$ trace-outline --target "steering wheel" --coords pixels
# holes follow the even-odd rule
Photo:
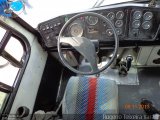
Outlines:
[[[78,74],[86,75],[90,75],[97,74],[101,72],[110,66],[114,60],[117,56],[117,53],[119,45],[119,41],[118,37],[116,33],[116,30],[114,26],[110,20],[102,15],[97,13],[89,12],[84,12],[86,13],[81,13],[74,16],[67,21],[62,28],[59,34],[58,39],[57,45],[58,49],[58,53],[62,63],[69,69],[74,72]],[[63,37],[62,35],[64,31],[73,21],[82,16],[92,16],[97,17],[102,20],[109,24],[111,28],[113,31],[114,36],[115,40],[115,46],[112,57],[111,58],[108,62],[107,60],[107,64],[103,66],[103,67],[99,69],[97,65],[97,61],[96,54],[97,56],[94,44],[90,41],[90,39],[83,37]],[[61,43],[66,43],[70,45],[84,57],[90,63],[92,70],[90,72],[86,72],[80,71],[74,68],[70,65],[69,64],[65,59],[62,53],[61,47]]]

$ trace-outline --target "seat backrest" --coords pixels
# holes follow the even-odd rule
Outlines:
[[[84,76],[85,77],[71,77],[67,85],[63,100],[62,105],[62,107],[63,119],[72,120],[99,120],[104,119],[105,115],[109,114],[109,115],[118,113],[118,88],[115,82],[115,81],[105,79],[105,78],[88,77]]]

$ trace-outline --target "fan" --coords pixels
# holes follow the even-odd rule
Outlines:
[[[5,11],[9,10],[9,6],[10,7],[7,0],[0,0],[0,15],[3,16],[7,17],[11,17],[11,13],[6,13]]]

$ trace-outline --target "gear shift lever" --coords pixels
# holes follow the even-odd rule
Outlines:
[[[126,63],[127,70],[128,72],[131,66],[132,60],[133,62],[133,57],[130,55],[129,54],[126,58],[127,64]]]

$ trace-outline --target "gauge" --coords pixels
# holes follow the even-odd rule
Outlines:
[[[89,16],[87,21],[89,25],[96,25],[98,22],[98,18],[93,16]]]
[[[124,15],[124,12],[122,11],[118,11],[116,14],[116,18],[119,19],[123,19]]]
[[[73,23],[70,27],[70,33],[72,37],[81,37],[83,34],[83,28],[81,24],[77,23]]]
[[[133,14],[133,18],[136,19],[140,19],[142,16],[142,12],[140,11],[135,11]]]
[[[113,34],[113,30],[111,29],[107,29],[106,32],[107,36],[111,37]]]
[[[139,28],[141,24],[140,21],[141,20],[134,20],[132,23],[132,27],[135,28]]]
[[[122,27],[123,25],[123,21],[122,20],[118,20],[115,22],[115,26],[118,27]]]
[[[108,17],[111,21],[112,20],[115,18],[115,14],[112,12],[111,12],[107,15],[107,19]]]
[[[143,16],[144,20],[151,20],[153,16],[153,13],[151,12],[146,12]]]
[[[143,29],[147,30],[147,29],[151,28],[151,22],[147,21],[143,22],[142,25]]]
[[[117,35],[121,35],[122,33],[122,29],[120,28],[116,28],[116,31]]]

